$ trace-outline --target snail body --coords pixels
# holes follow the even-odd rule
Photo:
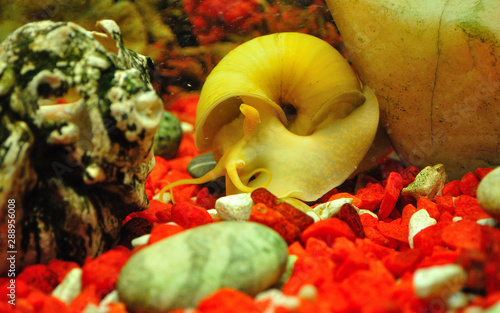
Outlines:
[[[328,191],[342,183],[354,171],[369,149],[377,131],[379,115],[378,102],[370,88],[362,85],[346,60],[330,45],[318,38],[300,33],[279,33],[256,38],[241,45],[229,53],[212,71],[204,84],[197,109],[195,142],[199,150],[212,150],[218,164],[214,169],[201,178],[176,182],[166,188],[185,183],[202,183],[226,175],[226,193],[249,192],[258,187],[265,187],[279,197],[292,197],[308,201],[315,200]]]

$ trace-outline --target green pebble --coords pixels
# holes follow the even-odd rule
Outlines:
[[[179,120],[171,113],[167,111],[164,111],[161,121],[156,134],[155,133],[153,144],[154,150],[154,154],[158,156],[162,157],[166,159],[171,159],[175,157],[179,148],[182,137],[182,131]]]
[[[181,308],[195,308],[201,300],[222,287],[227,287],[239,290],[253,296],[278,282],[285,269],[288,256],[287,245],[281,236],[269,227],[254,222],[240,221],[219,222],[197,227],[160,241],[138,252],[132,256],[121,271],[117,284],[117,288],[120,300],[126,304],[128,310],[135,313],[158,313]]]

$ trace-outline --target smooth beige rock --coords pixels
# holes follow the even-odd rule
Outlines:
[[[454,0],[423,0],[417,1],[395,0],[326,0],[346,46],[348,56],[363,82],[374,89],[379,101],[381,112],[381,123],[387,131],[398,154],[406,163],[421,167],[441,163],[445,166],[450,179],[459,179],[468,172],[480,167],[489,167],[500,164],[500,61],[500,21],[500,7],[497,0],[472,1]]]
[[[413,276],[413,283],[416,296],[419,298],[427,299],[432,298],[446,298],[461,290],[465,285],[467,281],[467,273],[462,267],[456,264],[447,264],[443,265],[439,265],[417,269]]]
[[[497,220],[500,221],[500,167],[498,167],[483,178],[478,187],[477,192],[477,198],[479,203],[485,211]]]

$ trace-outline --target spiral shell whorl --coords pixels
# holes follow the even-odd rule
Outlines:
[[[279,197],[293,197],[307,201],[313,201],[340,184],[352,174],[371,146],[378,127],[379,111],[377,99],[369,87],[362,87],[350,65],[335,49],[319,38],[299,33],[279,33],[256,38],[235,48],[217,65],[207,79],[201,93],[197,110],[195,142],[199,150],[212,149],[218,164],[214,169],[201,178],[177,182],[164,188],[168,189],[180,184],[205,182],[225,174],[227,193],[248,192],[263,186]]]
[[[235,97],[244,97],[253,102],[264,103],[274,108],[280,119],[291,132],[301,135],[306,135],[306,128],[310,131],[309,119],[332,99],[346,91],[361,91],[360,85],[354,72],[342,55],[326,42],[310,35],[298,33],[278,33],[256,38],[239,46],[228,54],[214,69],[208,77],[203,87],[198,105],[195,128],[197,129],[195,140],[198,148],[204,150],[211,148],[213,138],[223,125],[227,124],[240,114],[239,105],[243,102]],[[292,104],[297,111],[297,118],[292,122],[288,121],[281,107],[286,104]]]

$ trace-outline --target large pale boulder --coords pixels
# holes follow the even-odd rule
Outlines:
[[[414,1],[392,0],[325,0],[332,14],[345,43],[348,55],[363,82],[374,89],[380,104],[382,125],[386,128],[395,149],[405,162],[422,167],[439,163],[443,163],[451,179],[455,179],[477,167],[489,167],[500,164],[500,70],[500,43],[500,7],[497,0],[472,1],[468,0],[424,0]]]

